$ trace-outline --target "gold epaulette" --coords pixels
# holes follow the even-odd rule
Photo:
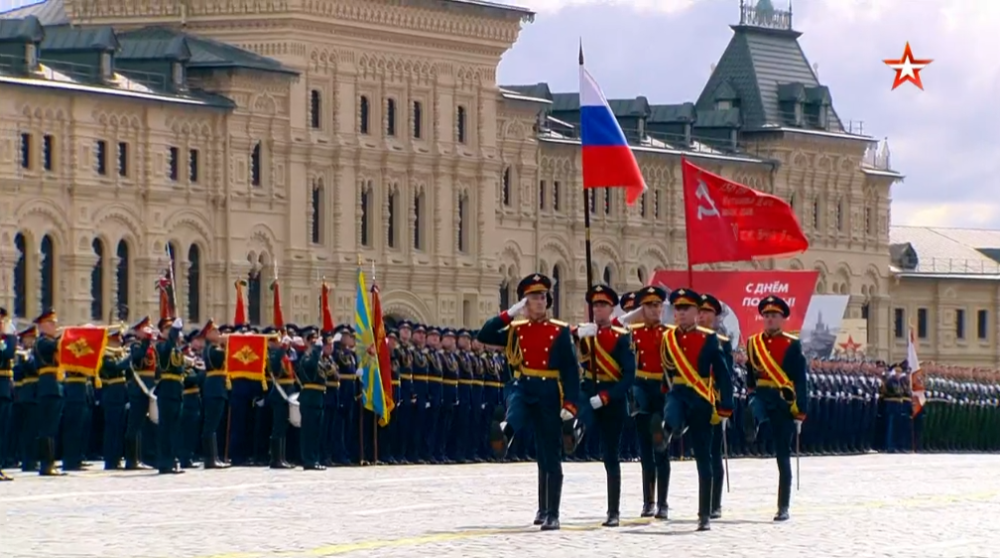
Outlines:
[[[730,342],[730,339],[726,336],[716,333],[717,336],[720,341],[726,343]]]
[[[517,319],[519,320],[514,320],[509,324],[500,330],[500,332],[504,332],[512,328],[516,328],[529,322],[529,320],[525,319]]]
[[[798,340],[800,338],[799,337],[787,332],[782,332],[782,336],[783,335],[790,339],[794,340]]]
[[[611,326],[611,329],[617,333],[621,335],[626,335],[630,334],[630,330],[626,328],[617,326]]]
[[[699,326],[698,327],[697,325],[696,330],[706,334],[715,334],[716,332],[712,329]]]
[[[569,324],[560,320],[554,319],[549,319],[548,322],[554,325],[561,327],[569,327]]]

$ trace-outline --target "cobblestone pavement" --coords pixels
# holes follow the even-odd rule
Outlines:
[[[0,556],[7,558],[79,557],[128,558],[287,558],[332,556],[371,557],[524,557],[550,551],[553,556],[637,556],[652,549],[685,557],[804,555],[831,557],[986,557],[1000,552],[996,528],[1000,510],[1000,456],[966,455],[872,455],[856,457],[814,457],[801,460],[802,488],[793,495],[791,522],[773,524],[777,472],[773,460],[732,460],[730,469],[732,492],[724,496],[724,519],[713,522],[712,532],[694,533],[696,472],[693,462],[674,463],[670,501],[673,519],[665,523],[637,519],[641,496],[638,464],[624,464],[623,527],[614,530],[598,527],[606,507],[603,468],[599,463],[567,464],[561,532],[539,533],[530,523],[535,511],[535,464],[345,468],[316,472],[239,469],[194,472],[166,478],[145,472],[123,473],[85,472],[61,479],[16,474],[16,482],[0,484]]]

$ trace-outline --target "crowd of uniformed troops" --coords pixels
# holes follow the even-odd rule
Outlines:
[[[539,470],[537,526],[558,530],[563,461],[604,461],[608,492],[607,526],[617,526],[620,514],[621,460],[642,463],[643,517],[667,518],[671,459],[692,457],[697,461],[699,530],[709,529],[709,519],[720,517],[726,457],[777,457],[779,473],[777,521],[788,519],[793,455],[926,451],[1000,451],[1000,384],[994,371],[923,364],[920,373],[925,401],[916,415],[908,366],[861,360],[804,360],[798,338],[781,330],[790,308],[778,296],[764,297],[759,307],[766,329],[738,346],[714,330],[722,306],[711,294],[648,287],[621,296],[602,284],[587,291],[592,321],[574,326],[549,318],[551,279],[533,274],[518,284],[519,302],[475,331],[436,327],[403,321],[388,328],[394,408],[385,427],[363,403],[359,361],[352,328],[344,325],[328,331],[288,324],[281,329],[208,324],[186,331],[179,318],[163,318],[154,326],[147,317],[130,326],[108,328],[109,344],[98,376],[61,371],[57,359],[58,322],[50,309],[21,330],[0,308],[0,466],[51,475],[80,470],[101,459],[106,470],[155,468],[160,474],[176,474],[201,463],[205,469],[250,465],[318,470],[335,465],[536,461]],[[225,372],[225,345],[230,334],[254,332],[269,336],[265,376]],[[661,323],[664,303],[674,308],[674,325]],[[292,406],[300,410],[300,420],[289,425]]]

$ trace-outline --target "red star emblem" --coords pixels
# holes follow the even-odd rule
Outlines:
[[[922,82],[919,72],[932,62],[932,59],[915,59],[908,41],[905,46],[903,54],[899,60],[886,59],[882,61],[897,72],[893,83],[892,90],[907,82],[911,82],[920,89],[923,90]]]
[[[858,351],[862,346],[861,344],[854,341],[853,336],[849,335],[848,339],[844,343],[840,343],[839,346],[844,352],[853,353]]]

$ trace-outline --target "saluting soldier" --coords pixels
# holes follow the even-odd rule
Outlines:
[[[727,434],[724,426],[728,421],[721,421],[713,427],[711,450],[712,471],[713,477],[711,519],[718,519],[722,517],[721,505],[725,468],[723,460],[724,438]],[[718,319],[722,312],[722,306],[719,300],[711,294],[702,293],[698,310],[698,326],[714,331],[718,330]],[[716,374],[727,374],[732,378],[734,361],[730,339],[722,334],[716,333],[721,345],[727,369],[712,371]],[[722,400],[718,385],[715,385],[715,396],[717,401]]]
[[[202,360],[205,366],[204,379],[202,383],[203,421],[201,442],[205,469],[228,468],[229,464],[219,459],[218,431],[224,415],[231,385],[226,369],[226,352],[224,346],[226,339],[223,335],[222,328],[217,328],[214,320],[209,319],[200,331],[199,336],[205,339]]]
[[[653,441],[657,451],[666,452],[672,436],[681,436],[688,428],[698,473],[698,531],[710,530],[710,520],[713,480],[711,456],[710,451],[713,426],[732,414],[732,384],[719,339],[713,330],[696,326],[700,295],[688,289],[681,288],[671,292],[669,300],[674,309],[674,326],[664,332],[662,344],[663,368],[670,388],[667,394],[662,417],[655,415],[652,420]],[[716,400],[716,386],[721,397]]]
[[[581,363],[584,367],[584,397],[589,397],[588,401],[581,404],[581,416],[589,429],[596,423],[606,475],[608,507],[605,527],[618,527],[620,522],[621,478],[620,455],[621,437],[625,421],[628,415],[627,396],[635,378],[636,362],[630,330],[613,324],[611,315],[619,301],[617,293],[607,285],[595,285],[586,294],[586,300],[592,309],[594,322],[581,324],[575,332],[580,340]]]
[[[108,333],[108,346],[103,358],[99,374],[101,381],[101,405],[104,417],[103,442],[104,470],[121,470],[124,456],[123,437],[128,399],[126,375],[131,368],[131,361],[122,345],[122,331],[118,328],[109,328]]]
[[[534,520],[544,530],[558,530],[563,479],[561,450],[570,454],[579,440],[580,431],[576,424],[577,406],[580,384],[579,366],[568,324],[548,317],[548,309],[553,303],[551,278],[535,273],[522,279],[517,288],[519,299],[512,307],[487,321],[479,332],[478,339],[485,344],[506,347],[507,359],[515,378],[511,385],[506,414],[491,426],[491,444],[501,456],[505,454],[515,433],[530,425],[534,433],[536,445],[536,460],[539,476],[539,509]]]
[[[302,417],[300,436],[300,447],[303,470],[325,470],[325,466],[321,463],[321,442],[320,438],[324,411],[324,398],[327,387],[324,368],[319,363],[324,354],[331,355],[334,349],[333,337],[325,338],[312,330],[304,333],[308,343],[312,343],[312,348],[299,362],[298,374],[303,388],[299,400]]]
[[[271,388],[267,395],[268,405],[272,413],[270,437],[269,464],[270,469],[287,469],[294,468],[286,459],[286,440],[289,421],[289,403],[288,398],[297,391],[295,372],[286,345],[291,343],[291,339],[273,339],[269,340],[267,367],[267,373],[270,379]]]
[[[2,466],[13,456],[11,419],[14,395],[13,374],[13,368],[17,347],[17,333],[13,321],[9,319],[6,308],[0,308],[0,325],[3,334],[0,340],[0,481],[13,480],[2,472]]]
[[[180,348],[182,324],[181,318],[162,318],[158,324],[161,339],[155,347],[157,357],[155,394],[156,394],[159,417],[157,428],[158,470],[160,474],[179,474],[184,472],[178,466],[179,448],[175,445],[178,438],[176,431],[180,428],[181,408],[183,399],[184,367],[185,363],[183,353]]]
[[[792,478],[791,449],[792,437],[801,426],[806,417],[804,410],[808,402],[808,387],[806,377],[806,364],[799,338],[782,331],[785,320],[790,316],[790,308],[784,300],[774,295],[761,299],[757,310],[764,320],[764,331],[750,337],[747,343],[748,367],[747,381],[751,392],[750,407],[760,428],[766,424],[770,426],[779,470],[778,511],[774,517],[774,521],[786,521],[789,517],[789,510]]]
[[[149,394],[155,385],[156,365],[156,355],[151,343],[151,337],[155,334],[148,317],[143,317],[131,327],[139,341],[133,344],[130,350],[131,373],[127,376],[128,408],[126,430],[124,442],[125,452],[126,470],[138,470],[147,468],[142,464],[142,436],[148,413],[150,401]]]
[[[55,453],[55,438],[58,433],[63,406],[63,397],[64,389],[58,361],[58,329],[56,313],[51,309],[43,312],[34,321],[40,334],[34,346],[33,357],[38,380],[37,389],[39,424],[38,453],[40,457],[39,475],[44,476],[60,476],[65,474],[54,469]]]
[[[671,470],[669,458],[666,452],[654,451],[652,436],[651,417],[660,414],[665,404],[662,355],[663,334],[669,328],[662,323],[663,304],[668,296],[664,289],[653,285],[637,291],[634,297],[622,297],[623,309],[628,311],[628,319],[634,322],[629,324],[634,341],[637,365],[636,377],[632,391],[636,408],[634,413],[642,475],[643,506],[640,517],[653,517],[664,520],[668,518],[668,507],[667,500]],[[629,307],[629,301],[637,308]]]
[[[17,422],[20,426],[18,434],[18,452],[20,456],[22,472],[32,472],[38,470],[38,445],[37,441],[39,426],[37,387],[38,378],[33,357],[35,344],[37,340],[37,328],[33,323],[17,334],[22,347],[17,352],[17,360],[14,367],[15,410],[21,419]]]

